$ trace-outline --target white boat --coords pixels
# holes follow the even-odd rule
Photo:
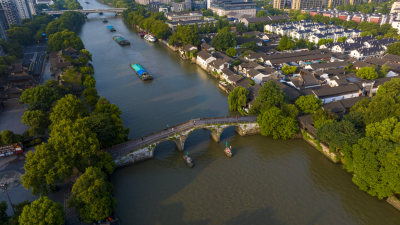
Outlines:
[[[156,42],[157,40],[155,37],[149,34],[146,34],[144,37],[144,39],[150,42]]]

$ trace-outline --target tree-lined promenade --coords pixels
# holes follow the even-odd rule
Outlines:
[[[35,147],[35,151],[31,151],[26,154],[25,173],[22,177],[23,186],[30,190],[32,194],[42,196],[37,200],[31,203],[24,203],[22,210],[18,211],[12,218],[4,217],[2,223],[7,224],[17,220],[21,225],[28,224],[64,224],[64,209],[60,204],[53,202],[46,197],[49,193],[55,191],[57,186],[72,178],[78,178],[72,188],[68,207],[74,207],[79,213],[82,220],[89,223],[110,217],[115,207],[115,201],[111,195],[111,184],[108,176],[114,171],[114,164],[111,155],[101,149],[126,141],[130,130],[122,126],[121,113],[118,107],[99,96],[95,87],[94,70],[89,62],[93,59],[90,52],[85,49],[82,40],[74,33],[84,24],[84,17],[81,13],[73,12],[67,12],[55,20],[48,16],[37,16],[31,21],[8,31],[10,39],[6,46],[21,45],[33,42],[32,36],[26,33],[46,33],[48,37],[48,53],[67,50],[75,53],[61,56],[72,65],[61,71],[60,82],[51,80],[41,85],[26,90],[21,94],[20,102],[27,105],[27,109],[22,118],[23,122],[31,128],[21,137],[25,139],[34,136],[49,134],[49,138]],[[3,131],[5,142],[14,142],[17,138]]]

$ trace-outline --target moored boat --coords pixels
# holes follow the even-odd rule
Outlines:
[[[103,23],[107,23],[109,21],[107,19],[103,19]]]
[[[111,32],[115,32],[116,30],[112,25],[108,25],[110,26],[107,26],[108,30]]]
[[[224,150],[225,155],[230,158],[232,157],[231,145],[230,147],[226,147]]]
[[[188,167],[192,168],[193,166],[194,168],[194,162],[191,157],[190,158],[188,154],[186,155],[184,155],[183,158],[185,161]]]
[[[229,146],[228,148],[228,142],[226,142],[226,146],[224,150],[225,155],[230,158],[232,157],[232,152],[231,148],[233,147]]]
[[[132,64],[130,65],[131,69],[133,69],[139,77],[140,78],[145,81],[147,80],[151,80],[154,78],[149,74],[148,74],[146,70],[139,64]]]
[[[119,44],[123,46],[124,45],[130,45],[130,42],[123,37],[121,36],[114,36],[113,39],[115,41]]]
[[[145,38],[144,37],[146,34],[146,32],[139,32],[138,34],[141,38]]]
[[[144,37],[144,39],[150,42],[156,42],[157,40],[155,37],[149,34],[146,34]]]

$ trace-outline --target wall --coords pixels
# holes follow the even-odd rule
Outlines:
[[[307,132],[303,130],[302,131],[303,135],[303,139],[309,143],[322,153],[325,156],[332,161],[332,162],[337,163],[340,161],[338,156],[337,153],[330,152],[329,147],[323,144],[318,142],[312,135]]]

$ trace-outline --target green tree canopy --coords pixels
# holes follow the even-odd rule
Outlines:
[[[258,95],[253,106],[251,107],[250,112],[254,114],[257,114],[273,106],[279,106],[285,103],[285,96],[283,92],[282,92],[277,84],[272,81],[267,81],[269,82],[264,83],[261,89],[259,90]]]
[[[280,41],[278,46],[277,49],[281,51],[285,50],[289,50],[294,48],[295,44],[294,42],[289,39],[286,35],[283,35],[283,36]]]
[[[21,136],[13,133],[12,131],[8,130],[3,130],[0,134],[1,139],[0,140],[0,145],[7,145],[15,143],[22,141],[22,140]]]
[[[312,120],[315,128],[317,128],[317,129],[328,123],[332,123],[335,121],[336,117],[334,114],[321,108],[319,109],[317,109],[312,115]]]
[[[44,134],[46,128],[48,127],[49,123],[48,115],[42,111],[40,110],[27,110],[22,117],[22,123],[27,124],[25,125],[30,126],[29,133],[34,136],[35,135]]]
[[[237,54],[237,50],[233,47],[229,47],[231,48],[228,48],[225,52],[228,56],[233,57],[235,57]]]
[[[76,119],[81,118],[82,118],[87,115],[87,110],[84,105],[82,101],[74,95],[70,94],[69,94],[57,101],[56,105],[53,108],[51,113],[50,114],[50,119],[53,125],[58,123],[58,121],[65,120],[75,121]]]
[[[376,196],[380,199],[390,196],[396,193],[400,193],[400,168],[399,163],[395,163],[400,155],[400,148],[392,143],[378,138],[366,137],[359,140],[358,144],[354,145],[352,150],[353,162],[352,161],[354,175],[352,180],[360,189],[365,191],[371,195]]]
[[[389,118],[385,119],[382,121],[369,124],[366,128],[366,136],[372,137],[400,144],[400,123],[398,119],[394,117]]]
[[[64,225],[64,219],[65,213],[63,207],[58,203],[52,201],[45,196],[43,196],[38,199],[34,201],[30,204],[24,207],[21,214],[19,218],[19,224],[22,225]]]
[[[116,202],[111,196],[110,192],[111,190],[111,184],[107,182],[104,174],[99,168],[93,167],[88,167],[83,175],[80,176],[75,183],[72,188],[72,192],[71,200],[70,204],[75,207],[78,211],[81,217],[84,221],[88,223],[101,220],[111,215],[115,207]]]
[[[295,118],[285,115],[282,110],[274,106],[272,106],[264,111],[258,116],[257,121],[260,124],[261,134],[267,136],[271,136],[275,139],[287,139],[293,137],[294,134],[298,132],[298,126],[297,121]]]
[[[52,34],[49,36],[48,45],[48,51],[56,51],[65,49],[71,47],[75,49],[80,50],[84,48],[83,42],[81,40],[74,32],[66,30],[63,30],[63,31]]]
[[[395,55],[399,55],[400,57],[400,42],[396,42],[391,44],[387,47],[386,53],[394,54]]]
[[[229,107],[231,111],[242,111],[242,107],[246,107],[247,100],[249,92],[246,88],[238,86],[239,87],[236,87],[229,93],[228,98],[229,103]]]
[[[378,78],[379,76],[380,75],[376,72],[374,67],[363,67],[358,70],[356,74],[361,78],[366,79],[373,80]]]
[[[295,66],[284,65],[281,70],[282,70],[282,72],[286,74],[287,75],[288,75],[292,74],[296,72],[298,68]]]
[[[214,48],[219,51],[223,51],[229,49],[227,48],[234,47],[236,44],[236,38],[234,34],[235,33],[230,32],[228,28],[226,29],[221,29],[213,38],[211,43]]]
[[[322,104],[322,101],[318,98],[313,95],[307,95],[305,96],[301,96],[296,100],[295,105],[304,113],[309,114],[313,113],[317,110],[321,108]]]
[[[57,87],[51,87],[47,85],[40,85],[33,88],[26,89],[22,94],[20,98],[20,102],[27,104],[29,110],[40,110],[44,112],[49,112],[54,102],[60,99],[64,94],[62,89]]]
[[[343,120],[339,122],[335,121],[331,123],[326,123],[319,128],[316,135],[318,139],[324,142],[329,144],[330,149],[335,151],[342,148],[346,145],[352,145],[356,143],[360,137],[360,133],[350,121]]]

